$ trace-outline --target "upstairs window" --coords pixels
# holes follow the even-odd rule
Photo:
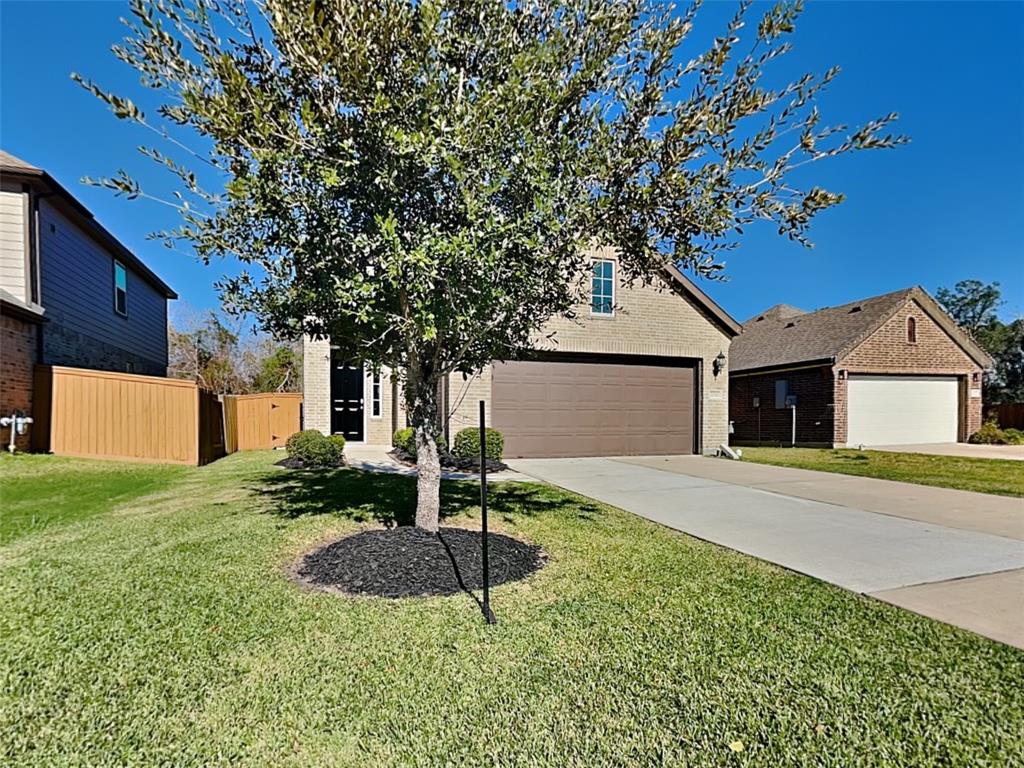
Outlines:
[[[916,319],[913,317],[907,317],[907,342],[912,344],[917,343],[916,324]]]
[[[592,275],[591,315],[610,316],[614,313],[614,260],[594,260]]]
[[[125,268],[120,262],[114,261],[114,306],[115,312],[123,316],[127,316],[127,277]]]

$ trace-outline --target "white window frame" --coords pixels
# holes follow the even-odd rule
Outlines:
[[[371,371],[370,380],[371,378],[371,391],[369,415],[370,419],[383,419],[382,397],[383,389],[382,375],[380,371]]]
[[[591,260],[591,268],[589,277],[590,283],[590,316],[598,318],[610,318],[615,316],[617,265],[616,260],[604,258],[596,258]],[[610,281],[611,283],[611,297],[610,311],[606,312],[601,312],[595,311],[594,304],[594,297],[595,297],[593,285],[594,278],[594,270],[597,265],[608,263],[612,264]],[[602,280],[607,279],[602,277]]]
[[[128,317],[128,273],[126,268],[123,263],[115,259],[113,270],[113,307],[115,314],[124,317]],[[124,310],[123,312],[118,309],[118,272],[119,268],[124,274]]]

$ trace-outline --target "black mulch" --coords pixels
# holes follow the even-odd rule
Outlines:
[[[479,458],[464,458],[455,456],[445,451],[440,451],[440,461],[442,469],[466,472],[479,472]],[[402,449],[395,448],[388,454],[401,463],[412,467],[416,467],[416,459]],[[486,459],[487,472],[497,472],[509,469],[506,464],[498,460]]]
[[[350,594],[395,598],[419,596],[448,595],[482,588],[481,532],[459,528],[442,527],[440,534],[432,534],[412,526],[402,526],[391,529],[366,531],[343,538],[308,554],[300,564],[297,574],[306,583],[320,587],[334,588]],[[489,538],[490,582],[492,586],[523,579],[543,566],[546,558],[539,547],[502,534],[490,533]]]
[[[344,459],[333,465],[322,465],[306,467],[303,461],[299,459],[289,457],[276,462],[276,466],[291,469],[312,469],[337,468],[346,466]]]

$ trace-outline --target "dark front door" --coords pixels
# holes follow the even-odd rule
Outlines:
[[[364,373],[361,365],[354,365],[348,362],[332,359],[331,384],[331,399],[332,403],[331,426],[332,433],[343,435],[347,441],[364,441]]]

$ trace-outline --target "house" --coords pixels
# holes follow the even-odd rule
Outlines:
[[[617,257],[611,249],[599,249],[592,254],[592,297],[573,320],[555,317],[538,337],[537,351],[527,359],[491,364],[474,377],[452,374],[442,386],[443,429],[449,442],[460,429],[478,425],[478,401],[486,401],[489,425],[504,432],[506,457],[552,457],[697,453],[713,451],[727,439],[727,377],[723,364],[740,325],[679,271],[670,267],[654,286],[627,285],[620,279]],[[375,374],[365,361],[339,359],[328,339],[304,339],[304,428],[344,435],[350,442],[389,446],[394,429],[408,424],[397,380],[387,369]]]
[[[955,323],[923,288],[914,287],[809,313],[781,303],[748,320],[731,347],[729,408],[734,444],[796,444],[814,446],[865,446],[963,441],[980,426],[982,415],[982,376],[993,360]]]
[[[98,222],[86,208],[47,172],[0,150],[0,318],[2,322],[0,373],[0,415],[20,411],[31,416],[33,365],[46,364],[165,376],[168,362],[167,301],[178,297],[165,283]]]

